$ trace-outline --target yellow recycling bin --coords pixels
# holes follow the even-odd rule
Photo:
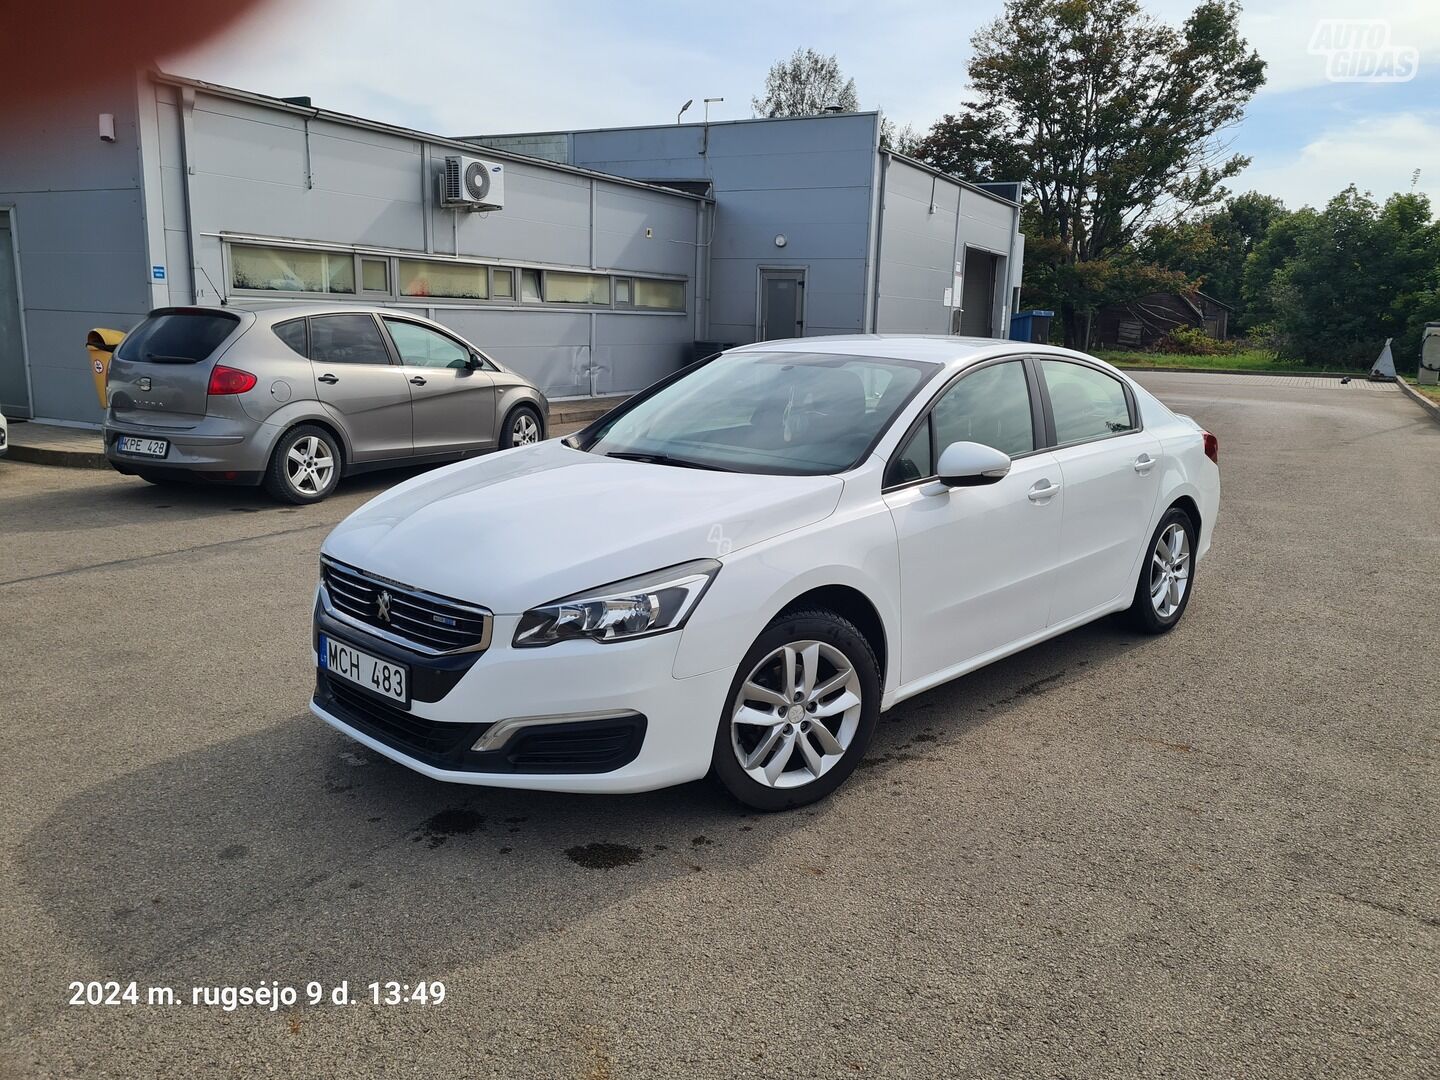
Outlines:
[[[108,407],[107,394],[108,368],[114,350],[126,336],[126,332],[107,328],[94,328],[87,333],[86,347],[91,359],[92,373],[98,398],[102,410]]]

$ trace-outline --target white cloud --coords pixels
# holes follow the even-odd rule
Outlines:
[[[1382,200],[1393,192],[1410,190],[1413,170],[1422,170],[1416,189],[1429,195],[1433,206],[1440,210],[1440,117],[1408,112],[1348,119],[1344,126],[1323,131],[1287,160],[1268,160],[1250,167],[1230,184],[1233,191],[1244,191],[1252,189],[1276,195],[1292,208],[1307,204],[1318,208],[1351,182]]]

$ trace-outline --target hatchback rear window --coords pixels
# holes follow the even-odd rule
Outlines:
[[[124,339],[115,355],[121,360],[166,363],[194,363],[208,358],[239,324],[239,318],[233,314],[204,311],[161,311],[151,316]]]

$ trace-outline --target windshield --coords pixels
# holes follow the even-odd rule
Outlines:
[[[793,475],[820,475],[844,471],[856,465],[921,384],[938,369],[938,365],[906,360],[823,353],[747,351],[721,355],[695,368],[603,424],[580,448],[596,454],[731,471]]]

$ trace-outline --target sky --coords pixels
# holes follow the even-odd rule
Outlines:
[[[833,54],[857,85],[862,105],[922,131],[964,99],[971,35],[1001,11],[1001,0],[877,0],[692,2],[516,0],[505,4],[436,0],[271,0],[223,38],[160,63],[168,71],[275,96],[310,95],[318,106],[444,135],[456,135],[668,123],[688,98],[695,101],[685,120],[701,119],[704,98],[725,98],[709,107],[711,120],[746,118],[770,64],[802,46]],[[1243,121],[1223,135],[1253,162],[1229,187],[1278,195],[1288,206],[1319,205],[1351,182],[1381,198],[1395,191],[1423,190],[1440,210],[1440,0],[1249,0],[1242,5],[1241,32],[1267,63],[1267,84],[1250,103]],[[1389,44],[1414,50],[1419,62],[1410,81],[1378,83],[1334,82],[1327,75],[1327,56],[1311,51],[1318,20],[1385,20]],[[1183,0],[1141,0],[1149,13],[1178,25],[1194,5]]]

